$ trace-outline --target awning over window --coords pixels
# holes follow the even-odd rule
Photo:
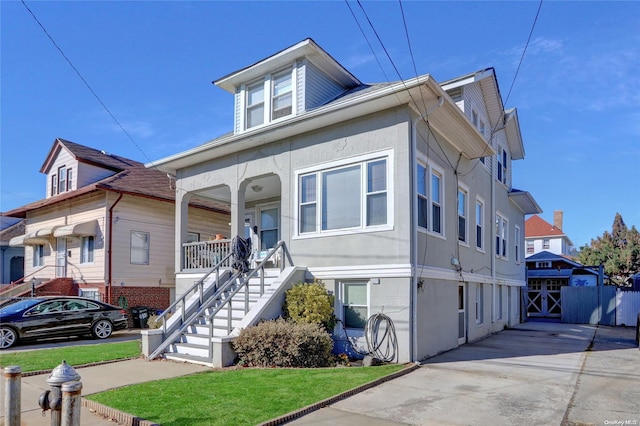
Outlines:
[[[77,236],[95,236],[98,225],[97,220],[91,220],[91,221],[80,223],[62,226],[57,228],[54,233],[54,237]]]
[[[50,226],[48,227],[44,227],[35,231],[29,232],[23,235],[12,238],[9,243],[10,246],[40,245],[49,244],[49,237],[54,233],[58,226]]]
[[[17,236],[13,238],[8,242],[11,247],[23,246],[28,245],[41,245],[48,244],[49,240],[45,237],[39,237],[31,236],[30,237],[31,233],[23,235]]]

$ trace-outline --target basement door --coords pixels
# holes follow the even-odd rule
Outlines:
[[[458,288],[458,344],[460,345],[466,343],[467,334],[466,319],[466,308],[465,310],[466,302],[466,293],[464,285],[459,285]]]
[[[530,317],[538,317],[559,318],[561,315],[561,287],[567,284],[565,279],[530,279],[528,285],[528,291],[527,312]]]

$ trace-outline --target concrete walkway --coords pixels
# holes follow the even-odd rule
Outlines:
[[[364,425],[371,426],[394,425],[625,425],[640,425],[640,352],[634,341],[634,329],[532,322],[524,324],[427,360],[417,370],[294,420],[291,425]],[[83,383],[82,396],[126,385],[181,376],[209,370],[202,366],[165,361],[148,361],[137,359],[76,369]],[[44,418],[37,404],[39,395],[49,387],[46,381],[48,374],[22,377],[21,425],[50,425],[49,413]],[[81,426],[113,426],[117,424],[83,407],[81,415]],[[0,385],[0,402],[4,402],[5,381],[3,376]],[[0,406],[0,421],[4,421],[4,406]]]
[[[300,418],[290,423],[297,425],[356,425],[379,426],[402,425],[561,425],[640,425],[640,352],[634,341],[634,329],[595,326],[529,322],[427,360],[415,371]]]

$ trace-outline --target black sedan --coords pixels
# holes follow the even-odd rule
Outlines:
[[[98,339],[104,339],[110,337],[113,331],[127,327],[128,319],[126,311],[122,308],[94,300],[78,297],[59,297],[37,297],[20,300],[0,308],[0,349],[6,349],[12,346],[20,340],[27,340],[65,336],[71,336],[90,335]]]

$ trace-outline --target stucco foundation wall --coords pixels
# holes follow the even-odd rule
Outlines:
[[[396,335],[398,350],[395,362],[404,363],[411,361],[411,347],[410,328],[411,312],[409,308],[411,292],[411,278],[397,277],[377,278],[378,282],[367,275],[367,271],[360,271],[363,278],[349,278],[329,279],[325,278],[321,280],[327,289],[335,295],[335,302],[336,314],[339,319],[343,319],[341,293],[341,284],[345,282],[368,282],[369,306],[369,317],[381,313],[390,318]],[[362,331],[348,330],[348,337],[356,342],[359,351],[367,350],[366,340]],[[339,323],[334,331],[334,337],[337,341],[336,348],[346,345],[343,327]]]
[[[458,282],[452,281],[425,279],[422,288],[418,291],[417,320],[418,333],[417,340],[417,359],[422,360],[458,346]]]

